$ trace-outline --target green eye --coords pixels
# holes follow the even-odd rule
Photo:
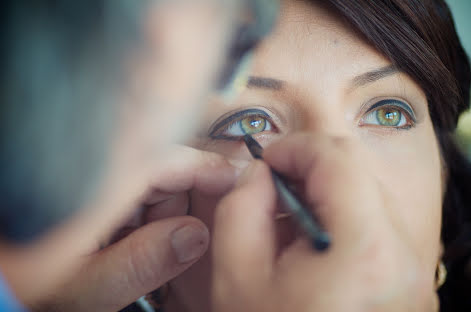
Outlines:
[[[405,129],[412,127],[416,121],[413,111],[408,105],[400,101],[396,100],[384,100],[377,103],[371,107],[361,121],[361,126],[368,125],[373,125],[392,128]]]
[[[385,126],[392,127],[396,127],[400,125],[401,121],[403,118],[403,116],[400,110],[392,107],[387,107],[389,108],[383,108],[376,110],[376,118],[379,124]]]
[[[241,127],[243,133],[252,135],[263,131],[266,129],[267,124],[267,120],[261,116],[250,116],[240,120],[240,129]]]
[[[247,134],[252,135],[267,131],[276,131],[276,127],[274,125],[270,116],[264,111],[257,109],[250,109],[242,111],[233,114],[219,122],[213,128],[209,135],[213,139],[237,140]]]

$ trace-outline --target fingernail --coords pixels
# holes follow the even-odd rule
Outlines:
[[[171,244],[177,258],[178,262],[182,264],[190,262],[197,259],[201,257],[207,249],[209,241],[209,233],[207,228],[201,226],[193,225],[189,225],[178,229],[171,234]]]

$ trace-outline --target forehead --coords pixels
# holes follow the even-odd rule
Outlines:
[[[256,59],[254,71],[257,75],[275,77],[294,84],[311,81],[314,76],[320,78],[325,83],[331,81],[340,82],[342,77],[352,77],[360,73],[389,65],[391,64],[386,58],[363,40],[358,34],[353,31],[351,26],[344,22],[332,12],[311,1],[288,0],[283,2],[281,15],[275,30],[260,46],[256,53]]]

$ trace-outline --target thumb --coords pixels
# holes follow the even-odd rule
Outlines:
[[[203,223],[192,217],[186,216],[167,219],[152,223],[140,228],[125,238],[92,256],[81,272],[80,281],[73,282],[82,288],[72,292],[72,296],[80,297],[80,302],[75,302],[73,309],[77,311],[116,311],[128,305],[144,295],[158,288],[184,271],[199,259],[207,250],[209,242],[209,232]]]

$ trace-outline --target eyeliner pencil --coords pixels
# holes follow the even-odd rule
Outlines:
[[[319,225],[316,218],[309,208],[305,206],[302,202],[290,189],[281,175],[271,168],[271,170],[273,181],[279,197],[285,208],[291,213],[298,224],[304,231],[310,239],[312,247],[318,251],[324,251],[329,247],[331,242],[329,234]],[[243,138],[246,145],[252,156],[256,159],[263,160],[262,153],[263,153],[263,149],[259,143],[250,135],[245,135]]]

